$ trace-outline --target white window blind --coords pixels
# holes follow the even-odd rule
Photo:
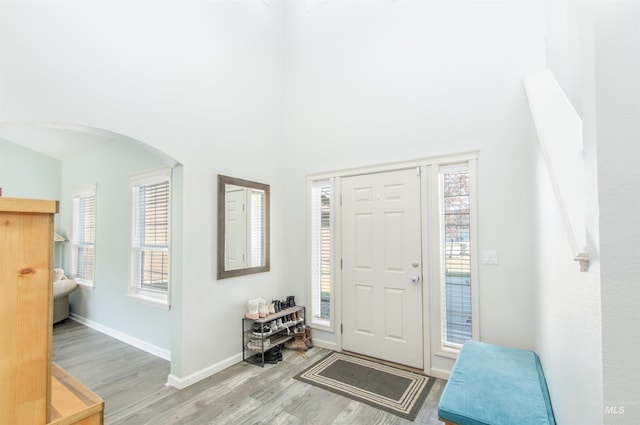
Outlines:
[[[310,242],[311,294],[312,322],[330,327],[332,278],[332,244],[333,218],[331,214],[332,200],[332,189],[330,180],[312,181],[310,199]]]
[[[95,260],[96,209],[96,184],[76,190],[72,191],[72,253],[71,257],[73,278],[80,284],[88,286],[93,286],[94,282]]]
[[[459,348],[467,340],[472,338],[472,295],[471,291],[472,267],[471,244],[470,175],[468,167],[464,165],[440,167],[440,195],[441,291],[441,335],[443,347]]]
[[[166,303],[168,299],[169,282],[170,204],[170,170],[162,170],[131,178],[131,212],[132,216],[131,237],[131,267],[130,294],[149,298]]]

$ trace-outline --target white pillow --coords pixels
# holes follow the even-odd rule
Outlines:
[[[53,282],[56,282],[60,280],[64,275],[64,270],[60,268],[55,268],[53,271]]]

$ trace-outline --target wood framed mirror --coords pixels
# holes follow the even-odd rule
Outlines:
[[[217,278],[221,279],[269,271],[270,267],[270,189],[269,185],[222,175],[218,175],[218,217],[217,264]]]

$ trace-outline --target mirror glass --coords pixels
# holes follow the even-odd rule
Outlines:
[[[269,271],[269,185],[249,181],[222,175],[218,175],[218,263],[217,271],[218,279]]]

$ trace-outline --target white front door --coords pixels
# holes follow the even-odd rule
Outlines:
[[[420,178],[415,169],[404,170],[342,178],[342,246],[343,324],[342,347],[346,350],[422,369],[423,365],[422,267],[421,259]]]
[[[246,189],[235,186],[227,185],[225,197],[225,271],[240,269],[244,268],[246,264],[245,251],[246,253],[246,233],[245,210]]]

